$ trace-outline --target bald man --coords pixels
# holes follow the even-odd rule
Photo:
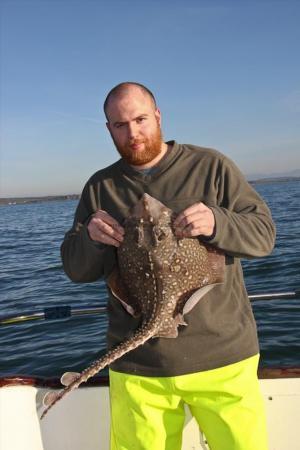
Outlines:
[[[211,450],[267,450],[267,441],[264,409],[257,378],[259,351],[255,322],[244,284],[240,259],[264,256],[270,253],[274,245],[275,229],[269,209],[261,198],[247,182],[234,163],[218,151],[192,145],[180,144],[174,141],[164,142],[161,130],[161,113],[150,90],[139,83],[125,82],[114,87],[108,94],[104,104],[108,130],[121,157],[117,162],[95,173],[85,185],[75,216],[73,227],[66,235],[62,247],[62,258],[65,271],[74,282],[89,282],[108,277],[116,264],[116,249],[123,241],[124,231],[122,224],[129,210],[145,192],[156,198],[178,214],[174,226],[178,237],[192,237],[206,241],[226,253],[226,273],[225,282],[208,293],[185,318],[188,326],[180,328],[177,339],[154,338],[113,363],[110,368],[111,424],[111,450],[180,450],[184,420],[184,404],[188,405],[200,428],[204,432]],[[114,348],[139,326],[139,319],[132,317],[109,290],[108,309],[109,323],[107,337],[109,348]]]

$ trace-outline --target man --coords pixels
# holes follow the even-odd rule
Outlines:
[[[250,186],[233,163],[217,151],[193,146],[163,141],[161,131],[161,115],[152,93],[143,85],[131,83],[122,83],[111,90],[104,104],[108,130],[121,157],[119,161],[93,175],[85,186],[77,209],[73,227],[66,235],[62,248],[62,257],[65,271],[72,280],[79,282],[95,281],[101,277],[107,278],[116,263],[116,249],[123,240],[122,222],[129,210],[146,192],[159,200],[178,214],[174,224],[178,237],[193,237],[206,240],[226,253],[226,281],[208,293],[185,318],[188,327],[179,327],[179,336],[175,339],[155,338],[115,362],[110,369],[111,423],[111,449],[180,450],[184,417],[184,403],[188,404],[201,429],[205,434],[211,450],[267,450],[267,442],[263,406],[257,380],[258,346],[255,322],[244,285],[239,259],[266,256],[273,249],[275,232],[270,213],[264,202]],[[138,327],[139,321],[128,314],[118,300],[109,292],[108,314],[109,318],[108,347],[114,347]]]

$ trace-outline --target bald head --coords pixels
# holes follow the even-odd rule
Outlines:
[[[103,107],[105,115],[109,122],[108,114],[110,103],[115,100],[120,100],[130,95],[134,94],[134,91],[136,91],[140,94],[142,94],[146,97],[148,101],[150,100],[153,105],[153,108],[156,109],[156,101],[154,96],[150,90],[145,86],[139,83],[133,82],[124,82],[117,85],[113,88],[111,90],[108,94],[105,100]]]

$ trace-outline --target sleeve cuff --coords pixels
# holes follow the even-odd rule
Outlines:
[[[91,215],[86,222],[82,225],[83,230],[82,230],[85,240],[91,245],[96,248],[100,250],[104,250],[107,247],[106,244],[105,244],[92,240],[90,236],[88,231],[87,226],[91,217]]]

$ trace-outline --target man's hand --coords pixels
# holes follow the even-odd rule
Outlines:
[[[211,209],[207,207],[204,203],[200,202],[193,205],[189,207],[180,213],[174,221],[174,225],[175,233],[177,237],[193,237],[201,235],[208,237],[212,236],[214,230],[215,224],[215,220],[214,215]]]
[[[91,239],[98,242],[119,247],[123,240],[124,230],[117,221],[106,212],[102,210],[98,210],[92,217],[87,226],[88,232]]]

